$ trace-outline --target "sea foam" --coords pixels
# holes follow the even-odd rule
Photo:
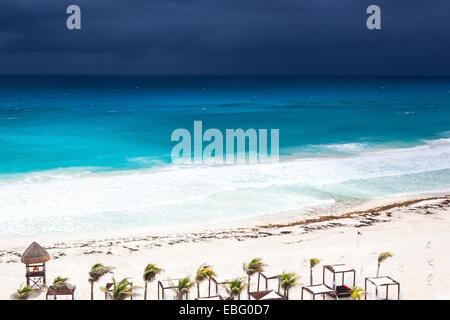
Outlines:
[[[450,175],[450,140],[440,139],[416,147],[379,150],[372,150],[358,144],[341,146],[331,145],[331,149],[350,149],[352,154],[347,156],[304,158],[287,158],[277,163],[213,166],[199,165],[185,166],[167,165],[148,169],[100,172],[94,168],[72,168],[5,176],[0,181],[0,218],[2,222],[0,237],[6,237],[61,232],[77,232],[115,229],[134,226],[218,222],[330,203],[344,199],[363,199],[400,193],[438,190],[449,187]]]

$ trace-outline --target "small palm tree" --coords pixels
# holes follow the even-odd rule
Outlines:
[[[208,297],[212,296],[211,295],[211,278],[216,275],[212,267],[204,263],[197,269],[196,274],[195,280],[197,284],[197,289],[198,299],[200,296],[200,283],[204,281],[204,280],[208,280]]]
[[[248,277],[248,282],[247,289],[249,298],[250,300],[250,288],[251,276],[256,273],[261,272],[263,272],[265,267],[267,266],[266,264],[262,262],[262,258],[254,258],[247,264],[244,263],[243,268],[246,273]]]
[[[281,283],[280,285],[281,287],[284,291],[284,296],[286,296],[287,300],[289,297],[289,290],[296,286],[300,284],[298,281],[298,276],[294,273],[287,273],[283,272],[281,276]]]
[[[320,260],[316,258],[311,258],[310,261],[310,285],[313,285],[313,269],[316,265],[320,263]]]
[[[144,296],[144,300],[147,300],[147,288],[148,282],[150,282],[154,280],[157,275],[163,271],[164,270],[160,268],[153,264],[148,264],[144,270],[143,279],[145,283]]]
[[[176,298],[180,300],[182,300],[185,295],[187,299],[187,296],[190,290],[194,284],[195,283],[191,281],[190,277],[185,277],[185,278],[178,280],[178,284],[174,285],[173,283],[170,284],[176,294]]]
[[[225,290],[227,291],[230,300],[234,300],[236,296],[240,298],[240,293],[249,285],[245,283],[246,279],[245,277],[238,277],[234,279],[229,281],[225,281]]]
[[[365,292],[362,288],[355,286],[356,287],[352,287],[350,293],[353,299],[356,300],[361,300],[362,296],[366,293]]]
[[[377,275],[378,278],[379,276],[381,263],[387,259],[393,256],[393,254],[389,252],[382,252],[384,253],[380,253],[378,257]]]
[[[70,278],[64,278],[59,276],[55,278],[53,282],[53,286],[57,287],[61,287],[67,285],[67,283],[69,279]]]
[[[93,265],[89,273],[89,281],[91,285],[91,300],[95,299],[94,298],[94,293],[93,289],[94,287],[94,283],[96,282],[102,277],[108,273],[111,273],[114,268],[113,267],[105,266],[100,263],[98,263]]]
[[[70,278],[66,278],[58,276],[58,277],[55,278],[53,282],[53,286],[56,288],[54,294],[54,300],[56,300],[56,290],[59,286],[60,287],[66,286],[69,279]]]
[[[31,294],[31,293],[35,291],[35,289],[34,289],[29,286],[21,286],[20,288],[16,290],[17,291],[13,294],[13,298],[17,300],[27,300]]]
[[[133,286],[132,282],[129,281],[127,277],[118,282],[113,278],[113,285],[111,289],[109,290],[105,288],[101,288],[109,297],[112,300],[124,300],[138,295],[132,291],[141,287],[136,286]]]

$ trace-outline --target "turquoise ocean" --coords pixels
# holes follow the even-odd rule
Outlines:
[[[63,233],[119,230],[125,228],[219,222],[344,201],[372,199],[378,197],[446,190],[450,189],[450,78],[307,78],[285,77],[216,77],[62,76],[0,76],[0,238]],[[173,130],[180,128],[193,129],[194,120],[202,120],[204,129],[279,129],[280,161],[276,163],[221,165],[178,165],[171,163],[171,151],[175,144],[170,139]]]

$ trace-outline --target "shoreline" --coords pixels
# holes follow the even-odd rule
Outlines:
[[[47,235],[16,237],[0,239],[0,253],[5,249],[26,246],[33,241],[56,243],[61,243],[60,239],[64,238],[67,243],[91,242],[113,240],[119,240],[148,237],[175,237],[188,234],[199,234],[212,232],[229,233],[265,229],[277,229],[331,221],[350,218],[355,218],[369,214],[375,214],[380,211],[411,205],[423,201],[444,198],[450,195],[450,190],[432,192],[422,192],[384,197],[365,200],[354,200],[350,203],[345,201],[322,205],[305,207],[300,209],[260,215],[253,217],[223,221],[215,223],[157,226],[133,227],[108,231],[94,231],[79,233],[59,233]]]

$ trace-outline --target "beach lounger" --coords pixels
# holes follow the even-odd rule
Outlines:
[[[389,298],[389,287],[392,286],[397,287],[397,300],[400,300],[400,283],[388,276],[383,276],[381,277],[367,277],[365,280],[365,300],[367,300],[368,290],[368,284],[372,284],[375,288],[375,299],[378,300],[378,294],[379,288],[384,287],[386,288],[385,299],[388,300]]]
[[[172,290],[176,288],[176,287],[171,284],[176,282],[182,279],[180,278],[176,278],[178,279],[162,280],[158,281],[158,300],[165,300],[166,298],[166,290]],[[185,295],[187,301],[189,298],[189,293]]]
[[[257,292],[261,290],[269,290],[269,282],[276,282],[277,292],[280,292],[281,286],[281,274],[273,275],[274,276],[269,276],[261,272],[259,274],[258,272],[257,285]]]
[[[53,296],[53,299],[56,300],[57,296],[59,296],[68,295],[72,297],[72,300],[74,300],[74,293],[76,288],[75,286],[65,285],[63,286],[49,286],[48,290],[46,294],[46,299],[47,301],[49,296]]]
[[[322,296],[325,301],[325,296],[327,295],[332,296],[337,301],[338,297],[335,290],[331,288],[324,284],[316,284],[318,285],[313,285],[305,287],[302,287],[301,298],[301,300],[304,300],[304,291],[306,291],[312,295],[312,299],[315,300],[316,295],[322,295]]]
[[[323,283],[328,286],[335,290],[337,295],[339,298],[346,297],[350,297],[351,287],[355,287],[356,277],[356,271],[349,267],[344,264],[336,264],[332,265],[325,265],[323,268]],[[327,274],[331,274],[331,281],[328,281]],[[334,298],[333,294],[328,294]]]
[[[266,291],[250,292],[250,300],[286,300],[286,297],[273,290],[264,290]]]

